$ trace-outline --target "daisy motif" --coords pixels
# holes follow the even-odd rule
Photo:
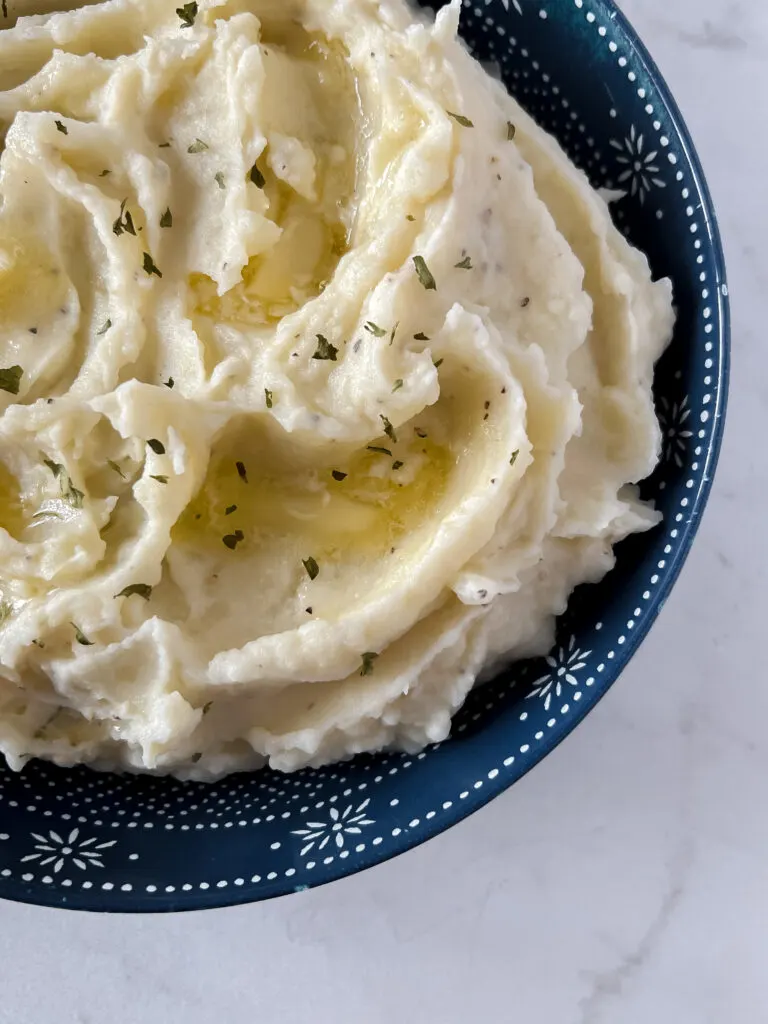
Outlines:
[[[549,710],[553,697],[561,698],[564,682],[572,686],[578,686],[578,680],[575,674],[586,666],[586,659],[592,651],[583,651],[575,647],[575,638],[571,637],[568,647],[561,647],[544,659],[550,670],[534,682],[532,691],[527,695],[526,699],[537,697],[543,698],[545,711]]]
[[[116,840],[99,843],[95,837],[80,839],[80,829],[74,828],[65,839],[53,830],[49,831],[48,837],[32,832],[32,837],[35,841],[34,852],[22,858],[22,862],[39,861],[41,866],[52,864],[54,872],[59,873],[65,864],[70,862],[83,871],[90,867],[104,868],[102,851],[115,845]]]
[[[665,460],[674,462],[677,467],[682,468],[684,464],[688,440],[692,435],[692,431],[687,428],[690,412],[687,395],[678,403],[670,403],[665,397],[660,400],[658,412],[662,433]]]
[[[631,197],[638,196],[642,205],[654,186],[658,188],[665,188],[666,184],[659,176],[660,168],[656,162],[658,151],[646,152],[644,136],[632,124],[629,136],[622,141],[610,140],[610,145],[619,152],[616,158],[617,163],[624,166],[618,177],[618,182],[625,185],[629,184]]]
[[[345,837],[360,834],[363,827],[374,824],[374,820],[367,818],[365,812],[371,800],[366,798],[356,809],[350,803],[342,813],[336,806],[329,809],[329,820],[323,822],[315,821],[306,823],[306,828],[291,832],[292,834],[301,837],[305,843],[299,854],[303,857],[316,846],[320,852],[333,841],[338,849],[344,848]]]

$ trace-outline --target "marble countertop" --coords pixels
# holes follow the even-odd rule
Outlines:
[[[725,446],[711,502],[691,557],[657,625],[620,681],[584,724],[537,769],[495,802],[448,833],[396,860],[323,889],[240,909],[163,917],[100,917],[0,904],[0,1024],[254,1023],[311,1024],[458,1024],[474,1020],[552,1024],[758,1024],[768,1020],[768,679],[758,641],[768,617],[766,504],[768,500],[768,459],[754,432],[768,407],[768,346],[763,329],[768,277],[761,241],[768,237],[768,132],[768,4],[763,0],[623,0],[623,5],[660,64],[688,120],[709,177],[724,234],[734,315],[732,392]]]

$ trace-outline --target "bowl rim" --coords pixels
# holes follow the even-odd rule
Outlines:
[[[567,716],[538,747],[524,767],[512,774],[502,774],[480,790],[473,791],[469,799],[454,803],[452,809],[421,828],[417,834],[409,832],[355,862],[344,861],[309,884],[275,889],[210,890],[189,895],[182,901],[178,897],[149,900],[137,892],[130,904],[118,906],[109,903],[109,896],[93,894],[93,902],[86,905],[58,899],[56,889],[5,892],[6,885],[0,882],[0,897],[31,905],[74,909],[88,912],[143,913],[167,913],[217,909],[253,903],[336,882],[387,861],[442,834],[489,803],[535,767],[569,736],[613,686],[648,634],[678,578],[698,531],[711,491],[724,436],[730,374],[731,317],[728,291],[718,287],[713,343],[716,373],[713,385],[712,432],[705,452],[699,484],[691,499],[690,518],[671,562],[657,588],[647,616],[625,645],[615,670],[595,693],[594,698]],[[634,60],[651,80],[673,128],[702,201],[701,213],[706,225],[705,252],[714,263],[718,283],[727,281],[725,258],[716,212],[700,159],[682,113],[660,69],[626,15],[618,7],[615,0],[593,0],[617,26],[631,48]]]

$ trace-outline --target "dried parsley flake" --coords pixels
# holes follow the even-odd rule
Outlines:
[[[224,545],[231,550],[234,550],[240,542],[244,541],[244,536],[243,531],[238,529],[234,531],[234,533],[226,535],[222,538]]]
[[[155,265],[151,256],[148,252],[143,252],[143,269],[148,276],[156,275],[158,278],[162,278],[163,274],[156,265]]]
[[[426,290],[436,290],[437,286],[435,280],[424,259],[421,255],[417,255],[412,258],[419,281]]]
[[[196,0],[192,0],[176,10],[176,14],[179,16],[183,28],[193,27],[198,11],[198,4]]]
[[[249,174],[251,182],[259,188],[263,189],[265,185],[265,178],[255,162]]]
[[[139,596],[148,601],[153,589],[150,585],[142,583],[135,583],[127,586],[115,596],[115,598],[124,597]]]
[[[311,556],[306,559],[301,561],[311,581],[312,580],[316,579],[319,574],[319,566],[316,560]]]
[[[362,662],[359,674],[362,676],[366,676],[372,674],[374,661],[379,657],[378,653],[374,652],[366,652],[361,655]]]
[[[19,393],[20,384],[24,371],[20,365],[14,365],[13,366],[0,369],[0,389],[14,395]]]
[[[447,114],[459,124],[465,127],[471,128],[475,126],[472,121],[464,115],[456,113],[450,111],[446,111]]]
[[[393,443],[397,443],[397,436],[394,427],[386,416],[380,415],[384,428],[384,432],[390,439]]]
[[[90,646],[94,644],[94,642],[88,639],[78,625],[70,621],[70,625],[74,628],[76,641],[83,646]]]
[[[337,361],[337,357],[338,349],[332,344],[321,334],[317,334],[317,348],[312,358],[318,360],[324,360]]]

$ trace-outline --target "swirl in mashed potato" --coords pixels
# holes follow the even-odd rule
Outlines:
[[[0,749],[14,768],[33,756],[205,778],[266,763],[285,771],[387,746],[414,750],[448,735],[451,719],[485,665],[545,652],[573,586],[598,579],[613,565],[613,544],[659,519],[631,486],[653,470],[661,443],[651,395],[653,366],[672,334],[670,282],[652,283],[647,261],[614,230],[605,203],[563,153],[458,43],[456,3],[428,22],[398,0],[203,0],[107,0],[63,12],[30,14],[0,34],[0,323]]]

